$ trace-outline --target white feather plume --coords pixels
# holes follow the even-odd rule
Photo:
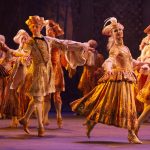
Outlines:
[[[105,27],[108,22],[112,22],[110,23],[115,24],[117,23],[117,19],[114,17],[110,17],[108,18],[103,22],[105,22],[104,27]]]

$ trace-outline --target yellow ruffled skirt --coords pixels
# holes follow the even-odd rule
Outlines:
[[[117,80],[107,80],[109,81],[103,80],[107,77],[101,79],[102,82],[86,95],[83,97],[71,103],[71,107],[73,111],[85,116],[87,120],[91,120],[97,123],[103,123],[109,125],[118,126],[116,127],[126,128],[130,130],[135,128],[137,121],[137,116],[135,102],[135,97],[134,93],[135,87],[135,83],[128,80],[121,81],[116,79]],[[124,76],[123,73],[122,76]],[[119,75],[120,77],[120,72]]]

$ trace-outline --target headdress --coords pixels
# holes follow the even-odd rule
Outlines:
[[[17,33],[15,37],[13,39],[15,43],[20,44],[22,36],[23,37],[24,36],[29,37],[28,33],[24,30],[22,29],[20,29]]]
[[[41,27],[44,27],[45,23],[44,21],[44,17],[36,16],[29,16],[29,18],[25,23],[29,26],[33,24],[41,25]]]
[[[112,30],[113,28],[120,27],[122,29],[124,29],[124,26],[122,24],[118,23],[116,18],[114,17],[109,17],[111,18],[107,18],[105,21],[104,28],[103,26],[102,34],[109,36],[111,36]],[[108,22],[110,22],[109,26],[108,24],[107,26]]]
[[[63,29],[59,26],[60,25],[52,20],[46,20],[45,22],[46,26],[46,30],[49,30],[50,29],[54,31],[55,35],[56,36],[60,36],[64,34],[64,33]]]

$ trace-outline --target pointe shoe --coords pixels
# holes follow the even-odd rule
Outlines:
[[[92,130],[94,127],[95,123],[88,120],[89,121],[87,121],[82,125],[86,126],[86,131],[87,129],[86,134],[89,139],[90,138],[90,134]]]
[[[38,127],[38,137],[43,137],[45,132],[45,131],[44,127],[40,127],[39,129]]]
[[[130,134],[129,132],[128,137],[128,141],[133,144],[142,144],[142,143],[134,133]]]
[[[24,131],[28,134],[30,134],[30,132],[28,128],[28,122],[23,118],[19,120],[19,122],[22,126],[23,124],[23,127]]]
[[[62,128],[63,122],[62,123],[62,119],[63,118],[59,117],[58,116],[57,121],[58,128]]]

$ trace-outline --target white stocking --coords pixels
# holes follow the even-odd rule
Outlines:
[[[48,95],[44,97],[44,101],[43,112],[43,121],[44,123],[48,122],[48,115],[51,108],[51,100],[50,102],[51,95]]]

